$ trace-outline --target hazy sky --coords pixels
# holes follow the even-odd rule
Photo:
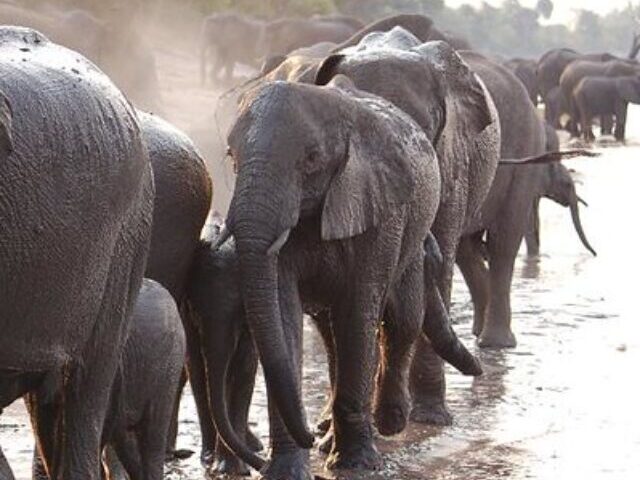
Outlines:
[[[620,9],[625,7],[629,2],[629,0],[552,0],[554,4],[554,12],[550,22],[557,23],[565,23],[571,21],[573,17],[573,10],[582,8],[592,10],[601,13],[605,13],[616,8]],[[455,7],[465,3],[477,6],[483,4],[482,0],[445,0],[445,3],[450,6]],[[533,6],[538,2],[535,0],[520,0],[521,4],[528,6]],[[500,5],[503,0],[486,0],[488,4],[496,5]],[[637,0],[630,3],[636,4],[639,3]]]

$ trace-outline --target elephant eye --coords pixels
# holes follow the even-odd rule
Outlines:
[[[228,146],[226,150],[226,159],[228,159],[231,161],[234,174],[238,174],[238,167],[237,162],[233,154],[232,148]]]

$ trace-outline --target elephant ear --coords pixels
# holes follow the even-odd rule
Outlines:
[[[340,64],[346,57],[344,54],[335,54],[324,59],[318,68],[315,78],[314,84],[316,85],[323,86],[327,85],[335,75],[337,69]]]
[[[0,155],[4,156],[7,155],[13,151],[12,121],[12,111],[8,100],[2,92],[0,92]]]
[[[469,67],[455,50],[447,43],[443,41],[426,42],[412,50],[418,53],[430,62],[441,77],[441,82],[447,93],[446,100],[447,116],[456,103],[461,114],[470,128],[467,134],[479,133],[497,120],[492,114],[493,106],[488,103],[488,93],[478,77]]]
[[[373,112],[366,112],[356,119],[349,137],[345,162],[332,179],[325,198],[321,221],[322,240],[336,240],[348,238],[361,234],[370,229],[378,227],[382,221],[412,198],[416,179],[411,157],[405,150],[403,142],[398,139],[397,124],[386,123],[375,117]],[[330,84],[355,96],[360,93],[346,76],[338,75]],[[387,109],[394,109],[390,104]]]

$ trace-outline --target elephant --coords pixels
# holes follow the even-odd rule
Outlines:
[[[135,303],[131,320],[131,325],[117,372],[109,407],[102,435],[102,448],[105,459],[104,465],[110,474],[107,478],[114,478],[113,473],[121,463],[129,478],[136,479],[161,480],[163,476],[163,468],[168,431],[186,353],[186,339],[176,304],[170,293],[157,282],[145,278]],[[44,480],[48,478],[41,465],[34,465],[35,479]]]
[[[421,328],[439,354],[466,374],[478,374],[482,370],[442,318],[425,316],[424,296],[433,292],[424,286],[423,244],[438,207],[440,196],[440,175],[436,154],[426,134],[406,113],[384,99],[358,90],[346,76],[335,75],[323,86],[276,81],[261,86],[245,95],[237,122],[228,136],[229,152],[238,172],[226,228],[219,242],[234,234],[245,310],[263,369],[269,395],[272,458],[266,465],[232,439],[235,453],[239,453],[266,478],[309,478],[307,449],[313,444],[313,436],[308,430],[300,397],[302,297],[317,309],[331,308],[331,326],[338,359],[333,407],[335,437],[327,465],[331,468],[378,468],[381,461],[373,443],[369,412],[376,355],[376,330],[381,328],[384,357],[376,384],[378,389],[375,418],[395,418],[392,434],[403,429],[408,415],[406,375],[412,349]]]
[[[225,78],[227,82],[232,80],[235,63],[241,63],[258,69],[261,59],[260,52],[260,44],[265,40],[265,22],[260,20],[234,13],[217,13],[204,18],[201,28],[199,43],[200,61],[200,75],[201,83],[205,84],[209,76],[208,71],[208,62],[215,54],[215,63],[210,77],[216,82],[223,69],[225,72]]]
[[[316,14],[311,17],[312,20],[317,21],[327,21],[332,23],[341,22],[346,24],[353,28],[355,32],[365,27],[365,24],[360,20],[352,16],[333,13],[335,14]]]
[[[444,32],[437,29],[434,25],[432,19],[426,16],[418,14],[397,14],[373,22],[357,32],[351,37],[337,46],[334,50],[335,54],[347,48],[357,45],[368,35],[374,32],[386,32],[391,30],[395,27],[401,27],[414,35],[420,42],[439,41],[445,41],[456,50],[471,50],[472,48],[470,44],[467,40],[449,32]]]
[[[551,125],[555,129],[559,129],[564,128],[562,121],[562,116],[570,114],[569,102],[562,92],[559,86],[556,86],[549,91],[544,99],[545,109],[544,117],[546,122]]]
[[[150,238],[154,191],[151,168],[134,109],[108,78],[82,56],[53,43],[35,30],[4,26],[0,30],[0,157],[0,223],[4,226],[0,248],[0,329],[0,409],[28,393],[31,399],[30,411],[39,448],[52,479],[99,479],[101,435],[120,354],[124,348],[131,310],[142,281]]]
[[[576,108],[580,125],[584,140],[591,141],[595,138],[592,131],[592,120],[595,115],[615,115],[615,128],[614,135],[617,141],[625,141],[627,109],[629,103],[640,104],[640,69],[635,75],[618,77],[598,76],[591,76],[583,78],[574,89],[572,95],[572,103]]]
[[[510,289],[515,259],[521,242],[530,222],[533,206],[538,198],[544,195],[570,207],[575,226],[582,239],[586,242],[578,214],[578,199],[570,176],[559,163],[520,166],[504,165],[499,166],[490,192],[482,207],[479,215],[466,230],[457,255],[457,262],[471,293],[474,306],[474,318],[473,333],[478,336],[480,347],[513,347],[517,342],[510,328],[511,322]],[[461,52],[462,57],[485,83],[495,102],[499,113],[501,132],[501,158],[516,158],[538,154],[546,150],[545,127],[528,98],[526,90],[512,73],[477,53]]]
[[[153,223],[149,256],[144,276],[158,282],[171,293],[180,310],[188,345],[187,368],[200,422],[202,445],[201,457],[206,464],[215,447],[216,434],[209,411],[206,393],[206,378],[199,348],[199,334],[191,318],[185,310],[186,292],[190,279],[192,264],[198,249],[201,230],[205,223],[211,205],[212,183],[203,160],[190,139],[177,129],[157,116],[139,112],[142,131],[149,153],[156,189],[153,207]],[[177,431],[177,419],[174,419],[168,447],[173,448]]]
[[[560,88],[569,105],[569,113],[571,117],[571,126],[570,133],[574,136],[578,136],[579,132],[578,128],[579,118],[579,114],[577,106],[573,100],[573,92],[583,78],[594,76],[603,76],[612,78],[640,74],[640,64],[626,60],[611,60],[604,62],[580,60],[575,61],[566,68],[560,79]],[[610,133],[610,126],[611,122],[610,118],[601,120],[601,126],[604,126],[603,133]]]
[[[538,106],[538,101],[539,91],[537,73],[537,63],[535,60],[520,58],[513,58],[503,63],[504,66],[513,72],[518,79],[522,82],[525,87],[534,106]]]
[[[353,80],[358,88],[384,97],[409,114],[422,128],[436,148],[443,184],[443,194],[432,230],[444,258],[444,264],[437,283],[448,311],[450,303],[454,264],[459,240],[468,224],[475,218],[491,186],[499,158],[500,140],[498,118],[493,101],[483,84],[446,42],[432,42],[421,44],[420,40],[402,28],[395,28],[385,34],[375,33],[365,38],[355,52],[337,53],[327,58],[317,72],[316,83],[323,84],[335,74],[344,74]],[[442,424],[449,422],[449,415],[444,404],[444,376],[442,363],[433,353],[429,343],[421,339],[411,368],[411,386],[413,402],[411,417],[414,421]],[[377,46],[367,50],[368,41]],[[415,20],[421,16],[407,16]],[[429,311],[427,316],[438,314]]]
[[[310,68],[317,65],[319,60],[327,56],[337,45],[332,42],[322,42],[315,45],[294,50],[287,55],[279,55],[273,56],[265,60],[261,69],[260,76],[256,79],[279,80],[286,80],[299,81],[300,76]],[[303,83],[310,83],[315,75],[315,69],[309,73],[309,79]]]

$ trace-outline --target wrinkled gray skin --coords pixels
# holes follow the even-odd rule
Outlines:
[[[491,186],[499,157],[500,139],[497,115],[493,102],[482,85],[456,53],[445,42],[433,42],[422,45],[404,29],[396,28],[387,33],[387,47],[377,47],[368,51],[366,37],[358,52],[328,57],[318,73],[318,83],[324,83],[335,74],[344,74],[351,78],[359,89],[383,96],[408,113],[421,127],[433,143],[437,151],[443,185],[439,208],[432,230],[442,251],[444,262],[437,285],[449,310],[454,263],[460,237],[475,217]],[[413,363],[411,374],[411,387],[413,399],[412,420],[443,425],[451,421],[444,404],[445,384],[442,362],[434,355],[430,344],[421,338]],[[384,45],[377,33],[373,37],[375,45]],[[427,317],[439,315],[437,311],[427,311]],[[402,51],[412,42],[414,47]]]
[[[422,43],[432,41],[445,41],[456,50],[471,50],[472,48],[467,40],[449,32],[445,32],[441,31],[434,26],[432,19],[426,16],[417,14],[400,14],[387,17],[377,21],[373,22],[360,30],[333,50],[339,52],[348,47],[355,46],[359,44],[365,37],[374,32],[386,32],[391,30],[395,27],[400,27],[411,33]]]
[[[203,460],[209,458],[215,447],[216,435],[208,408],[204,367],[199,351],[199,334],[184,307],[187,286],[190,281],[190,271],[199,243],[200,233],[204,225],[211,204],[212,186],[204,162],[190,139],[176,128],[156,116],[139,113],[143,135],[148,147],[156,190],[150,251],[145,276],[162,284],[173,296],[180,310],[188,345],[187,368],[200,422]],[[169,441],[169,449],[174,446],[177,424],[174,424]],[[177,403],[174,417],[177,417]]]
[[[188,305],[202,335],[202,350],[207,369],[209,394],[211,408],[223,439],[228,439],[235,435],[249,443],[253,441],[247,426],[247,416],[252,394],[257,364],[257,356],[248,329],[248,323],[243,304],[238,259],[233,242],[228,241],[218,249],[211,246],[220,238],[217,232],[205,236],[195,260],[191,283],[188,294]],[[306,313],[312,317],[325,342],[329,358],[331,385],[336,386],[336,355],[329,310],[320,310],[313,305],[312,298],[302,297],[302,303]],[[440,267],[441,258],[435,241],[431,235],[425,245],[425,278],[429,279],[428,290],[440,305],[440,310],[446,314],[439,292],[435,291],[435,278]],[[217,446],[217,460],[213,470],[215,474],[249,475],[249,467],[232,453],[220,440]],[[399,417],[407,413],[378,409],[376,423],[381,431],[388,434],[403,426],[397,424]],[[334,432],[329,432],[322,441],[320,448],[326,453],[331,453]],[[321,431],[326,433],[330,426],[332,401],[328,403]],[[287,263],[292,251],[284,247],[280,255],[281,261]],[[386,310],[385,319],[392,312]],[[394,401],[390,398],[379,401]]]
[[[582,79],[574,89],[572,95],[572,102],[578,114],[578,119],[583,137],[586,141],[593,141],[595,137],[592,130],[592,120],[595,115],[614,115],[616,120],[614,134],[617,141],[625,141],[625,135],[628,103],[640,104],[640,68],[636,76],[609,77],[592,76]]]
[[[557,163],[543,165],[511,166],[501,165],[498,169],[490,192],[482,207],[480,215],[467,231],[459,249],[457,261],[472,295],[474,306],[474,334],[478,335],[480,347],[513,347],[516,343],[511,327],[510,289],[515,259],[523,236],[527,231],[534,203],[541,196],[547,196],[561,203],[568,202],[576,228],[581,233],[578,214],[578,200],[573,183],[565,168]],[[478,54],[471,52],[463,52],[462,56],[485,83],[495,101],[499,113],[502,138],[501,149],[501,158],[519,158],[539,154],[546,151],[546,139],[545,128],[521,83],[509,71]]]
[[[228,229],[235,236],[246,312],[264,371],[269,397],[272,457],[262,470],[264,478],[310,478],[307,451],[314,439],[308,430],[300,397],[302,297],[318,309],[332,308],[331,324],[338,360],[333,409],[335,440],[327,465],[332,468],[378,468],[381,459],[373,444],[370,410],[376,354],[376,328],[383,328],[382,342],[386,360],[378,374],[378,398],[393,399],[388,403],[376,403],[376,410],[397,412],[396,432],[405,426],[408,405],[406,375],[411,350],[422,326],[440,353],[467,373],[478,373],[480,367],[459,342],[446,322],[423,318],[425,289],[422,243],[435,216],[440,194],[440,175],[435,153],[422,129],[397,107],[382,99],[357,90],[346,77],[338,76],[325,87],[281,82],[268,83],[245,97],[238,120],[229,136],[230,152],[239,170],[228,218]],[[386,306],[392,312],[380,326]],[[261,461],[251,461],[252,466],[261,467]]]
[[[4,228],[0,246],[0,328],[4,333],[0,339],[0,409],[27,393],[39,448],[53,479],[99,479],[100,436],[121,351],[124,345],[131,310],[141,282],[149,246],[153,198],[152,174],[135,111],[108,78],[78,54],[53,44],[36,32],[25,28],[0,27],[0,90],[2,98],[0,137],[0,221]]]
[[[175,301],[168,291],[155,281],[145,279],[134,308],[131,329],[129,333],[114,386],[114,393],[103,436],[103,445],[110,445],[131,479],[159,480],[163,479],[163,470],[168,431],[177,394],[186,351],[185,335]]]
[[[537,73],[537,61],[530,59],[518,58],[514,58],[502,63],[506,68],[513,72],[516,77],[523,83],[533,104],[537,106],[538,102],[539,92]]]
[[[177,394],[186,351],[186,339],[175,301],[169,292],[158,283],[149,279],[144,279],[133,310],[130,328],[118,369],[102,436],[102,445],[106,458],[105,466],[109,472],[108,478],[115,480],[120,477],[116,474],[121,464],[129,478],[145,480],[162,480],[168,429]],[[35,465],[34,478],[44,480],[48,478],[41,465]]]
[[[640,74],[640,64],[627,60],[620,60],[616,59],[603,62],[596,61],[578,60],[573,62],[564,70],[559,83],[561,91],[564,96],[568,101],[571,128],[569,130],[573,137],[578,136],[580,132],[578,126],[580,119],[578,107],[574,100],[574,92],[576,88],[582,80],[588,77],[604,77],[615,78],[623,76],[630,76]]]

